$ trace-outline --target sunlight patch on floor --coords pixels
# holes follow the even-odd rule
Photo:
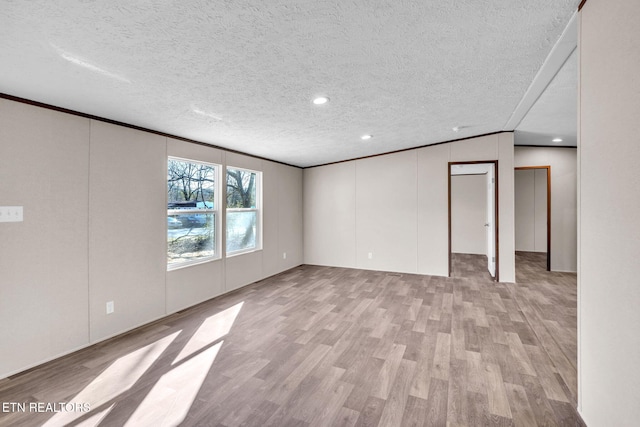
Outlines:
[[[209,345],[228,334],[242,308],[244,301],[207,318],[193,335],[187,344],[183,348],[172,364],[173,366],[192,354]]]
[[[149,393],[137,408],[125,426],[172,426],[179,425],[186,417],[224,341],[220,341],[219,343],[178,365],[162,376]]]
[[[181,332],[179,331],[121,357],[113,363],[70,401],[84,404],[88,403],[91,408],[97,408],[130,389],[168,347]],[[84,413],[72,412],[59,412],[43,425],[51,427],[65,425],[82,416]]]

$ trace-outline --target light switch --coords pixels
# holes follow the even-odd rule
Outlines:
[[[23,206],[0,206],[0,222],[23,222]]]

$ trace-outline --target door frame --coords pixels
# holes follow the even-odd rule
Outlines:
[[[499,192],[498,194],[499,185],[498,160],[483,160],[479,161],[466,161],[448,162],[448,247],[448,277],[451,277],[452,263],[452,229],[451,194],[451,171],[453,165],[478,164],[493,164],[494,168],[495,182],[494,181],[495,204],[495,251],[496,255],[495,268],[495,281],[499,283]]]
[[[546,169],[547,173],[547,263],[546,267],[547,271],[551,271],[551,165],[545,166],[527,166],[515,167],[514,170],[525,170]],[[515,175],[514,177],[514,183],[515,181]]]

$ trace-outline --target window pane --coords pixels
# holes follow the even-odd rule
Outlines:
[[[215,166],[204,164],[172,159],[168,159],[168,209],[191,208],[214,208],[215,171]]]
[[[256,173],[249,171],[239,169],[227,168],[227,208],[256,208]]]
[[[167,216],[168,226],[167,240],[168,244],[167,259],[168,265],[215,256],[215,215],[211,213],[203,214],[186,213]]]
[[[242,250],[251,249],[256,247],[256,224],[257,212],[253,211],[243,212],[227,212],[227,226],[226,237],[227,235],[226,246],[227,252],[232,252]]]

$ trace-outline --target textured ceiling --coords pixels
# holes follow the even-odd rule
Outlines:
[[[192,1],[147,0],[3,1],[0,10],[0,92],[181,136],[296,165],[309,166],[503,130],[504,126],[579,4],[579,0],[497,0],[485,1],[321,0],[300,2],[239,0],[229,1],[196,0]],[[324,106],[314,106],[310,100],[320,93],[332,99]],[[362,134],[374,134],[370,141],[359,140]],[[455,126],[464,127],[456,134],[450,129]]]
[[[521,122],[516,128],[514,141],[516,145],[548,145],[577,146],[577,80],[578,76],[577,57],[577,50],[574,51]],[[564,141],[558,143],[552,143],[553,138],[560,138]]]

